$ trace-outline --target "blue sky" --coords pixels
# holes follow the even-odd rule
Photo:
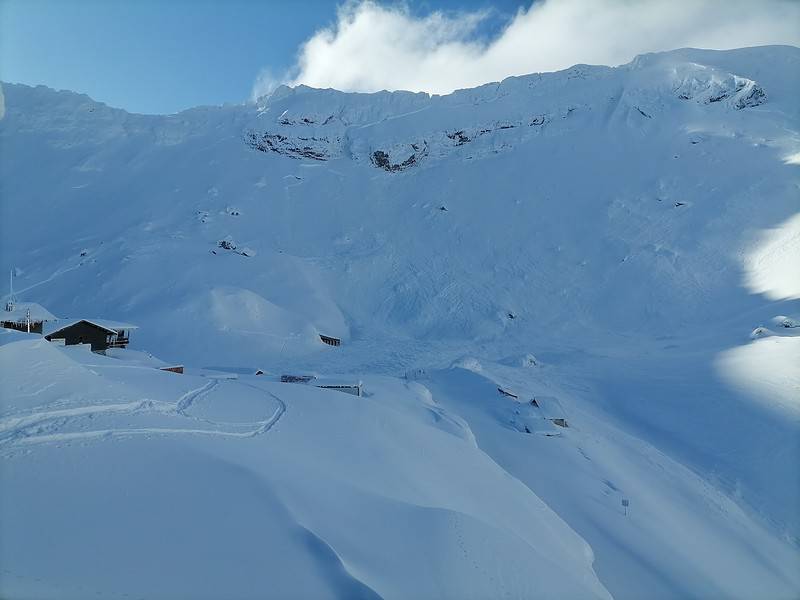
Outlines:
[[[258,73],[265,67],[279,74],[292,66],[299,46],[316,31],[335,22],[338,2],[331,0],[227,0],[223,3],[206,0],[1,0],[0,5],[0,81],[43,85],[86,93],[96,99],[134,112],[167,113],[194,106],[247,100]],[[449,0],[443,2],[407,1],[411,14],[427,14],[432,10],[471,11],[493,8],[493,16],[481,25],[486,36],[509,20],[525,1]]]

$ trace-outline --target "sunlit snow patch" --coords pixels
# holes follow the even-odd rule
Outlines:
[[[759,242],[745,257],[745,283],[751,292],[764,294],[769,298],[775,300],[800,298],[800,226],[800,212],[777,227],[766,231]]]
[[[773,335],[756,340],[747,345],[728,350],[720,355],[716,363],[717,369],[725,381],[763,404],[767,409],[776,411],[793,418],[800,418],[800,337],[785,337]]]

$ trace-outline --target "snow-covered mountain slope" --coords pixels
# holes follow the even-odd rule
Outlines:
[[[143,329],[143,341],[179,359],[212,360],[222,348],[200,348],[173,334],[193,329],[196,315],[213,313],[212,329],[227,353],[254,359],[284,345],[283,332],[253,342],[247,331],[271,334],[276,320],[297,319],[286,353],[307,352],[315,342],[313,328],[349,339],[501,340],[504,347],[541,335],[648,332],[654,336],[690,332],[714,319],[733,317],[754,306],[754,296],[730,292],[741,287],[740,254],[762,229],[776,226],[796,209],[796,168],[786,162],[796,151],[797,52],[792,48],[763,48],[726,53],[687,51],[645,56],[620,69],[579,66],[560,73],[521,77],[440,98],[408,93],[348,94],[327,90],[281,88],[258,105],[197,109],[166,117],[131,115],[76,94],[14,85],[4,85],[6,114],[0,125],[4,222],[3,264],[20,268],[19,283],[63,313],[116,311],[122,317],[160,323]],[[165,274],[170,286],[146,286],[147,273]],[[229,240],[237,250],[218,249],[221,240]]]
[[[78,598],[101,596],[224,598],[435,598],[443,592],[458,598],[486,598],[498,593],[519,597],[609,598],[591,568],[591,550],[553,511],[476,447],[465,424],[457,436],[430,413],[424,419],[412,393],[375,380],[370,401],[339,393],[248,378],[220,380],[119,365],[117,360],[70,348],[64,350],[24,334],[0,348],[4,366],[15,366],[16,377],[2,381],[8,417],[0,421],[0,451],[3,455],[3,514],[16,517],[3,520],[2,563],[4,596]],[[81,391],[64,409],[62,385]],[[42,368],[59,374],[57,386],[41,381]]]
[[[98,491],[106,451],[143,473],[184,445],[209,458],[214,480],[260,489],[286,537],[302,527],[332,551],[299,548],[283,565],[315,560],[318,587],[336,595],[482,594],[476,573],[454,580],[470,559],[485,569],[492,556],[528,556],[552,545],[537,533],[545,522],[525,512],[540,504],[569,546],[559,561],[575,574],[576,593],[628,597],[793,597],[800,587],[793,571],[800,567],[800,412],[800,351],[794,327],[772,324],[774,316],[797,321],[800,190],[800,49],[763,47],[722,52],[685,50],[643,56],[620,68],[579,66],[557,73],[519,77],[442,97],[405,93],[352,94],[306,88],[280,88],[254,105],[200,108],[168,116],[132,115],[70,92],[5,84],[0,134],[1,268],[16,268],[15,292],[61,316],[99,316],[138,323],[132,346],[195,367],[348,374],[364,379],[374,395],[353,401],[337,393],[259,383],[318,426],[288,430],[280,452],[330,456],[330,471],[316,489],[272,463],[256,464],[270,438],[193,435],[68,438],[16,448],[29,433],[19,411],[79,410],[88,404],[122,404],[135,418],[110,412],[111,426],[54,417],[40,435],[139,429],[176,428],[169,404],[204,381],[169,382],[159,373],[128,378],[108,367],[91,383],[71,352],[19,340],[4,347],[3,375],[20,370],[19,355],[56,373],[47,392],[26,392],[24,380],[5,387],[1,418],[14,440],[6,442],[3,474],[20,482],[19,506],[35,491],[25,472],[81,464]],[[472,515],[469,534],[455,533],[433,516],[398,506],[395,527],[377,527],[385,508],[342,490],[350,485],[398,503],[395,485],[423,494],[402,502]],[[481,488],[505,470],[524,489],[480,496],[460,478],[442,480],[430,498],[425,477],[443,431],[471,450],[446,453],[434,472],[467,471]],[[452,563],[423,572],[421,563],[401,562],[396,573],[377,568],[364,535],[402,536],[404,527],[436,538],[384,540],[387,548],[415,555],[427,544]],[[370,450],[386,472],[350,473],[352,446],[317,446],[324,422]],[[545,569],[538,588],[507,577],[516,562],[490,563],[513,596],[550,592],[563,571]],[[161,498],[170,505],[197,479],[189,475]],[[534,519],[523,532],[496,518],[508,501],[508,519]],[[246,404],[252,391],[242,382],[221,384]],[[529,407],[533,397],[551,399],[559,414]],[[406,588],[400,574],[411,572],[432,587]],[[308,507],[306,495],[330,494],[330,507]],[[476,559],[472,540],[497,540]],[[348,514],[350,501],[374,507],[362,516]],[[320,343],[319,333],[343,338],[338,349]],[[431,450],[400,456],[398,446],[425,446]],[[164,477],[139,475],[139,485],[157,485]],[[197,457],[171,471],[202,469]],[[213,574],[220,586],[236,573],[222,570]],[[556,428],[546,417],[567,418],[569,429]],[[164,411],[134,408],[149,399]],[[630,516],[620,514],[622,496],[630,500]],[[296,469],[319,471],[297,457]],[[455,557],[464,534],[470,549]],[[471,461],[490,461],[479,475]],[[393,435],[376,435],[376,421]]]

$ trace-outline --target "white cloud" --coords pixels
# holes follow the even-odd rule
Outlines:
[[[487,13],[444,14],[438,11],[422,17],[412,15],[404,5],[380,5],[371,0],[363,0],[341,6],[336,24],[317,32],[301,46],[292,76],[282,78],[289,83],[351,91],[406,90],[442,93],[531,72],[560,70],[577,63],[617,65],[630,61],[636,54],[685,47],[722,49],[767,44],[800,44],[800,1],[781,0],[541,0],[518,12],[497,37],[480,42],[477,33]],[[265,86],[255,85],[254,96],[267,91]]]

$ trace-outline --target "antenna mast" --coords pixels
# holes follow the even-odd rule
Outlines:
[[[12,267],[9,272],[10,280],[10,293],[9,298],[6,305],[6,311],[12,312],[14,309],[15,300],[13,292],[13,279],[14,271]]]

